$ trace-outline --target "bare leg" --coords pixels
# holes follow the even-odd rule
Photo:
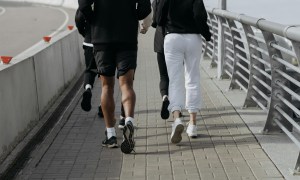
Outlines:
[[[104,117],[105,123],[107,128],[111,128],[114,127],[116,121],[114,116],[115,108],[115,104],[113,94],[114,96],[114,78],[116,77],[109,77],[101,76],[102,88],[101,101],[101,105]]]
[[[196,119],[197,113],[190,113],[190,119],[189,123],[193,125],[196,125]]]
[[[124,75],[119,77],[119,82],[122,94],[122,102],[124,109],[125,113],[125,117],[130,117],[134,118],[134,112],[136,100],[136,96],[134,91],[133,88],[133,82],[134,70],[130,70]]]
[[[181,116],[181,112],[176,110],[177,111],[173,111],[173,119],[176,120],[176,118],[180,118]]]

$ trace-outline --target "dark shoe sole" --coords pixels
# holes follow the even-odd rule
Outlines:
[[[182,139],[182,133],[184,129],[184,126],[181,124],[180,124],[176,126],[174,134],[171,138],[171,142],[175,144],[179,143]]]
[[[133,137],[134,135],[134,129],[133,125],[129,124],[126,124],[123,129],[123,135],[124,139],[121,145],[121,151],[126,154],[128,154],[132,152],[134,148],[135,144]]]
[[[102,144],[103,147],[114,148],[118,148],[118,144],[114,143],[115,144]]]
[[[85,91],[82,96],[84,97],[82,97],[81,108],[85,111],[90,111],[91,109],[91,100],[92,94],[86,91]]]
[[[122,130],[124,128],[125,124],[125,118],[121,118],[119,122],[118,128]]]
[[[165,100],[167,101],[163,101],[161,109],[161,118],[165,120],[169,118],[170,114],[169,110],[168,109],[169,104],[169,100]]]

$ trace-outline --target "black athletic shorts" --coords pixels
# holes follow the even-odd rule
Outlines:
[[[137,50],[98,50],[94,52],[98,73],[103,76],[109,76],[107,77],[115,76],[115,73],[117,69],[117,77],[122,76],[132,69],[135,70],[137,65]]]

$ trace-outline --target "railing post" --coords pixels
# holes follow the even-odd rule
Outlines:
[[[278,85],[276,84],[280,83],[284,85],[285,86],[290,87],[290,82],[286,79],[276,72],[276,70],[279,70],[283,72],[286,72],[286,67],[282,64],[273,59],[274,55],[282,59],[282,55],[280,51],[275,49],[276,48],[271,47],[271,43],[277,42],[276,41],[274,35],[271,33],[266,31],[262,31],[266,43],[270,58],[272,79],[271,84],[272,89],[271,96],[270,108],[269,108],[267,120],[264,128],[263,131],[265,134],[270,133],[281,133],[282,129],[278,126],[275,120],[279,121],[286,128],[290,131],[292,131],[293,127],[293,126],[289,121],[285,120],[285,118],[281,113],[276,110],[277,107],[280,107],[284,112],[290,116],[291,116],[292,112],[290,108],[279,99],[279,95],[283,97],[289,101],[290,103],[291,99],[291,95],[289,94]]]
[[[218,19],[218,62],[217,73],[217,77],[218,79],[222,79],[222,76],[224,72],[224,58],[225,54],[224,43],[224,28],[222,24],[223,24],[223,19],[224,18],[220,17]],[[219,0],[219,8],[223,10],[226,10],[227,6],[226,0]]]
[[[260,96],[257,90],[259,90],[262,93],[267,96],[268,92],[268,89],[267,89],[258,82],[258,80],[262,81],[266,83],[266,77],[257,70],[254,66],[264,71],[265,71],[266,68],[265,68],[264,64],[254,59],[253,56],[255,56],[262,59],[263,58],[262,53],[252,48],[250,48],[250,45],[255,45],[253,46],[259,47],[259,43],[258,41],[254,39],[249,37],[249,35],[255,36],[255,35],[252,29],[249,25],[242,23],[243,28],[245,35],[247,43],[247,47],[249,50],[249,58],[250,64],[249,69],[250,73],[249,78],[248,89],[247,94],[243,107],[256,107],[258,104],[262,109],[267,110],[269,104],[270,103]],[[253,99],[255,97],[256,101]],[[257,89],[256,91],[255,89],[256,87]]]

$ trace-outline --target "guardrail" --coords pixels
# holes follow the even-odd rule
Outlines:
[[[284,132],[297,146],[300,150],[300,139],[293,133],[300,130],[299,122],[300,112],[300,51],[300,27],[292,26],[288,26],[265,20],[251,17],[241,14],[237,14],[227,11],[219,9],[208,10],[208,22],[212,36],[212,41],[207,43],[203,43],[204,55],[207,55],[211,60],[211,67],[218,67],[218,78],[230,78],[231,80],[229,89],[243,89],[246,93],[246,98],[244,101],[244,107],[254,107],[258,106],[262,109],[268,112],[268,114],[263,133],[267,134]],[[300,173],[300,153],[294,169],[296,175]]]

